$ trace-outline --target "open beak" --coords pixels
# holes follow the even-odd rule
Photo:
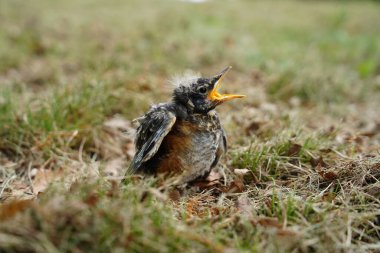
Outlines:
[[[232,99],[236,98],[240,98],[245,97],[245,95],[229,94],[222,94],[218,93],[217,89],[218,89],[227,72],[233,67],[230,66],[225,69],[219,74],[214,77],[213,80],[214,86],[211,92],[209,93],[208,98],[209,99],[219,104]]]

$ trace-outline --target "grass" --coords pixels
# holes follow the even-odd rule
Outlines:
[[[380,250],[380,179],[379,136],[380,47],[378,3],[369,1],[222,1],[210,1],[200,4],[162,0],[159,4],[148,1],[112,1],[107,4],[97,1],[50,1],[38,0],[38,4],[21,1],[4,1],[0,3],[0,252],[300,252],[376,252]],[[211,184],[197,186],[180,196],[176,191],[165,188],[159,179],[129,177],[124,185],[119,182],[133,154],[133,127],[129,122],[144,113],[151,104],[169,100],[171,88],[167,81],[171,76],[190,69],[211,75],[229,65],[234,66],[223,87],[226,92],[246,93],[247,98],[221,106],[218,111],[228,136],[229,150],[217,174],[226,179]]]

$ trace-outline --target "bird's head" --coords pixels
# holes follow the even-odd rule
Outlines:
[[[213,109],[217,106],[225,102],[235,98],[241,98],[245,95],[227,94],[220,94],[217,90],[219,87],[226,74],[232,67],[228,67],[220,73],[210,78],[196,77],[191,77],[185,78],[181,80],[176,81],[177,86],[174,90],[173,94],[173,98],[175,102],[180,103],[184,105],[191,111],[199,113],[206,113]]]

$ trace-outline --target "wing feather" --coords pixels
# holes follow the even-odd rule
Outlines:
[[[162,108],[155,108],[147,113],[144,118],[139,121],[140,125],[137,131],[136,140],[135,138],[136,153],[132,161],[130,166],[127,171],[127,173],[132,174],[137,172],[143,163],[149,160],[155,155],[159,148],[164,138],[171,130],[176,120],[175,114],[171,112],[166,109]]]

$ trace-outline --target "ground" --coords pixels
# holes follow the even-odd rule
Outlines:
[[[370,1],[210,1],[195,3],[184,1],[73,1],[17,1],[0,1],[0,252],[329,252],[380,252],[380,246],[380,65],[380,5]],[[172,87],[167,80],[172,76],[191,70],[210,76],[230,65],[234,66],[223,83],[222,91],[246,94],[246,98],[224,104],[217,109],[228,136],[229,149],[219,168],[211,174],[208,182],[201,182],[182,195],[153,178],[128,177],[125,183],[119,183],[134,152],[133,137],[135,127],[131,121],[145,112],[151,104],[169,100]]]

